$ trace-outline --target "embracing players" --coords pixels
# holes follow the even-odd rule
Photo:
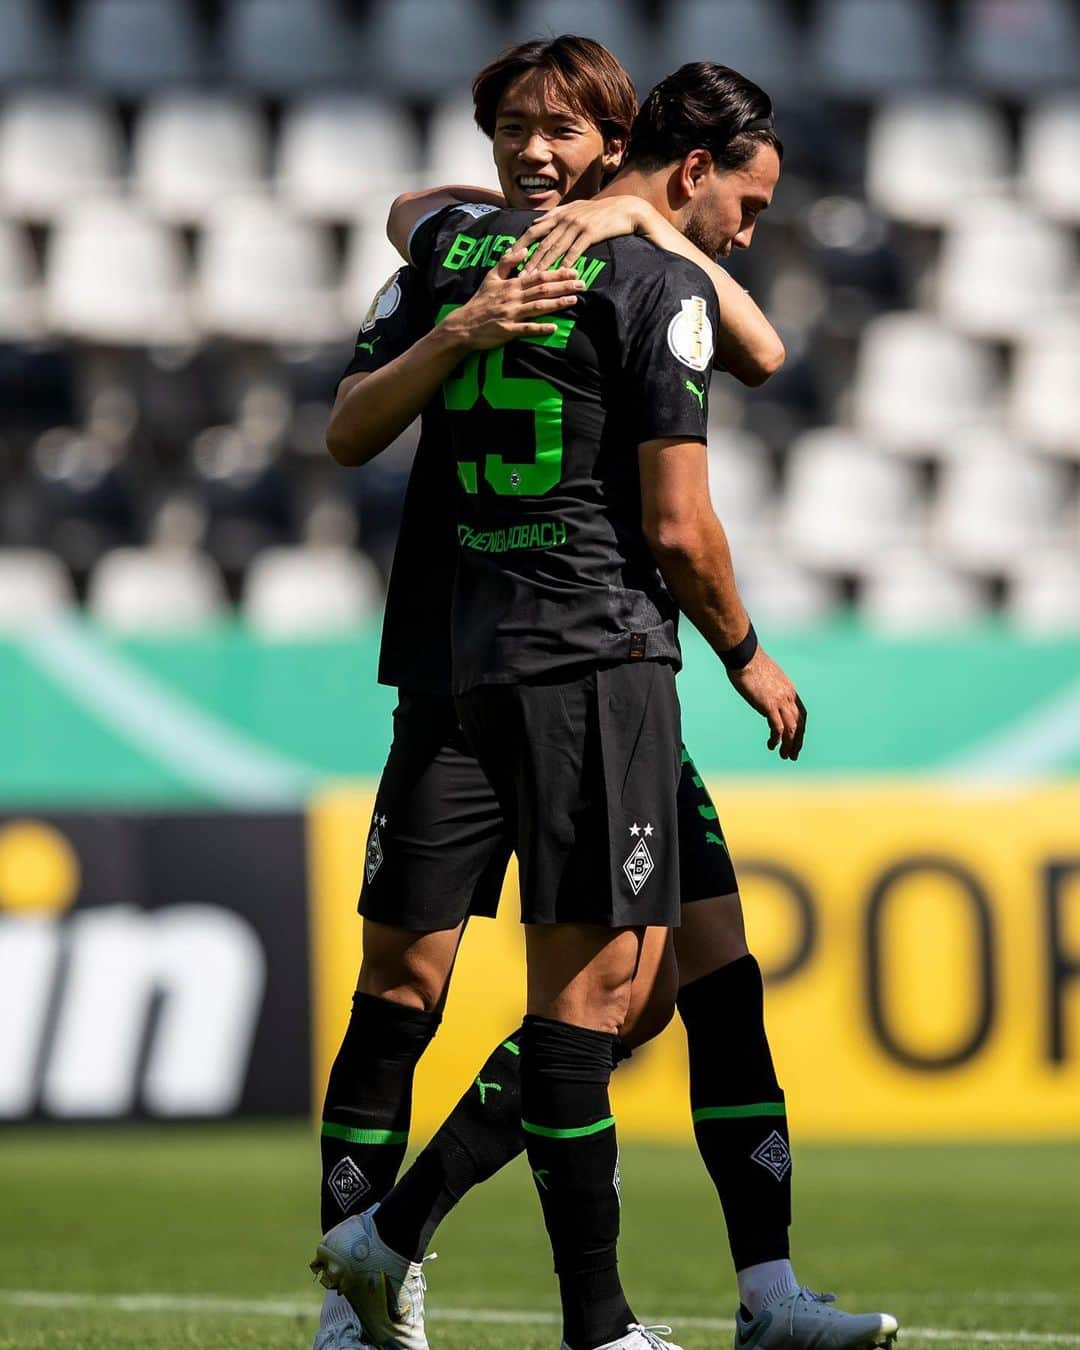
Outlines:
[[[324,1224],[384,1194],[405,1146],[412,1069],[433,1031],[465,917],[492,911],[509,846],[519,853],[530,968],[529,1015],[522,1030],[497,1048],[460,1106],[380,1213],[346,1220],[320,1247],[319,1264],[357,1303],[374,1343],[424,1346],[418,1259],[437,1220],[464,1191],[519,1150],[521,1118],[564,1295],[565,1343],[574,1350],[660,1343],[633,1321],[615,1270],[615,1141],[606,1088],[642,947],[642,927],[678,923],[679,867],[684,908],[676,945],[697,1140],[724,1204],[740,1285],[740,1344],[805,1344],[823,1332],[834,1345],[865,1345],[896,1328],[890,1317],[850,1318],[796,1285],[786,1254],[790,1176],[783,1103],[763,1032],[760,975],[742,936],[738,896],[714,810],[680,744],[672,674],[678,662],[673,596],[719,651],[738,690],[768,719],[782,754],[797,756],[804,720],[792,687],[758,647],[734,588],[724,535],[708,504],[704,449],[709,368],[717,347],[734,370],[772,333],[747,298],[730,306],[749,339],[733,344],[708,273],[634,238],[588,248],[576,289],[562,273],[514,276],[514,240],[536,217],[462,207],[421,222],[411,244],[424,278],[403,270],[375,302],[363,343],[368,357],[341,392],[327,442],[345,462],[362,462],[397,432],[444,379],[448,418],[433,440],[428,410],[392,581],[381,675],[403,689],[369,843],[364,893],[365,959],[352,1020],[330,1080],[324,1124]],[[685,68],[653,92],[635,123],[629,163],[592,218],[546,221],[556,243],[594,238],[601,212],[625,213],[627,193],[714,255],[748,242],[780,169],[766,96],[733,72],[705,65]],[[545,196],[593,190],[621,158],[617,63],[594,44],[565,39],[518,49],[478,79],[480,121],[487,96],[501,182],[512,204],[549,206]],[[448,698],[446,583],[454,563],[432,549],[455,525],[462,552],[453,638],[458,708],[488,777],[463,742]],[[428,616],[416,609],[440,578],[445,582]],[[561,312],[555,322],[522,328],[522,318]]]

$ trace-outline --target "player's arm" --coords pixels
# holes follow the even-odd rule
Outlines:
[[[487,188],[462,185],[444,185],[416,192],[400,194],[392,203],[387,223],[387,237],[404,260],[411,261],[409,254],[409,240],[417,225],[424,219],[447,207],[467,203],[474,203],[502,207],[506,204],[502,194]]]
[[[719,264],[709,258],[647,202],[640,197],[624,194],[562,205],[552,209],[534,223],[518,242],[524,246],[540,241],[527,269],[543,270],[561,256],[565,265],[571,265],[595,243],[621,235],[640,234],[659,246],[696,264],[711,278],[720,308],[720,325],[716,334],[716,363],[749,387],[759,386],[783,366],[786,355],[782,340],[751,296]]]
[[[352,467],[364,465],[394,441],[420,413],[461,361],[473,352],[501,346],[517,337],[554,334],[556,326],[542,318],[574,305],[583,283],[571,268],[525,277],[516,272],[525,251],[512,250],[489,272],[474,296],[397,356],[370,373],[348,376],[340,385],[325,436],[328,451],[339,464]]]
[[[796,760],[802,747],[806,720],[805,710],[786,674],[750,636],[750,620],[739,596],[726,534],[710,503],[706,444],[672,437],[649,440],[638,447],[642,500],[642,529],[667,584],[681,609],[712,646],[726,666],[729,679],[741,696],[768,721],[770,727],[769,750],[779,747],[781,758]]]

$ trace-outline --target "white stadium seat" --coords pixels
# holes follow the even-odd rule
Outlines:
[[[187,225],[200,223],[225,197],[252,193],[266,182],[270,140],[264,118],[254,102],[234,95],[186,92],[163,95],[147,103],[136,120],[133,149],[133,176],[135,189],[156,212],[171,222]]]
[[[890,637],[910,637],[933,634],[941,636],[978,622],[989,614],[989,600],[984,583],[943,563],[921,550],[902,550],[876,558],[863,579],[859,597],[859,614],[871,630]]]
[[[229,82],[271,97],[291,97],[333,84],[343,85],[355,79],[363,62],[354,27],[348,20],[342,5],[330,0],[227,0],[220,31],[220,42]]]
[[[1019,347],[1014,364],[1009,408],[1014,432],[1040,450],[1080,461],[1080,320],[1080,316],[1059,320],[1047,325],[1029,342]]]
[[[31,243],[27,233],[12,221],[0,220],[0,341],[29,341],[41,335],[41,300]]]
[[[347,632],[368,621],[377,612],[382,600],[382,586],[375,566],[366,556],[343,548],[267,548],[257,555],[246,572],[242,609],[247,623],[262,637],[278,640],[314,638]]]
[[[453,184],[475,185],[498,190],[498,180],[493,161],[492,144],[475,124],[471,99],[459,99],[440,104],[436,109],[431,122],[424,174],[434,182]]]
[[[61,46],[54,16],[39,0],[6,0],[0,7],[0,85],[6,86],[19,81],[41,81],[55,79],[61,67]]]
[[[341,293],[341,303],[348,327],[355,333],[366,314],[376,294],[404,262],[386,238],[384,224],[381,214],[372,218],[357,221],[350,230],[347,243]]]
[[[914,544],[920,539],[923,514],[916,465],[881,453],[852,433],[836,428],[809,431],[797,437],[789,452],[779,535],[794,557],[808,565],[839,573],[859,573],[886,549]]]
[[[165,226],[123,201],[100,201],[74,206],[57,222],[48,244],[45,290],[46,322],[54,332],[91,341],[122,344],[180,344],[191,340],[192,332],[189,312],[185,255],[181,241]]]
[[[1061,636],[1080,637],[1080,541],[1072,548],[1053,551],[1041,550],[1022,558],[1010,574],[1006,600],[1006,614],[1016,629],[1028,636],[1046,637]]]
[[[1023,123],[1020,174],[1024,190],[1046,215],[1066,225],[1080,226],[1080,95],[1074,94],[1037,104],[1029,110]]]
[[[998,93],[1025,99],[1034,91],[1058,82],[1075,82],[1080,63],[1080,21],[1075,0],[963,0],[959,15],[956,64],[961,79]]]
[[[769,548],[759,551],[743,550],[734,556],[734,567],[741,597],[762,632],[787,632],[814,627],[826,621],[840,611],[841,593],[836,582],[797,563]]]
[[[279,194],[299,213],[317,219],[335,222],[352,219],[368,205],[372,196],[388,199],[415,186],[419,162],[418,138],[412,119],[401,107],[345,94],[314,97],[292,106],[285,115],[279,142],[277,177]]]
[[[201,34],[194,9],[187,0],[83,0],[76,12],[72,31],[73,65],[83,80],[117,97],[140,97],[169,83],[192,82],[201,77],[203,61]]]
[[[12,97],[0,111],[0,208],[7,214],[42,223],[75,200],[113,190],[121,174],[122,144],[120,128],[115,114],[103,104],[85,96],[47,92],[27,92]]]
[[[946,320],[972,336],[1010,342],[1037,333],[1047,320],[1063,311],[1075,283],[1075,247],[1067,232],[1036,217],[1029,204],[990,199],[971,203],[944,236],[939,275],[940,307]]]
[[[959,565],[990,575],[1007,571],[1022,554],[1035,548],[1059,543],[1066,535],[1067,465],[1022,453],[997,432],[981,432],[967,439],[944,466],[933,513],[933,537],[942,555]]]
[[[998,372],[996,359],[988,348],[952,331],[931,316],[916,311],[881,315],[866,324],[859,347],[852,391],[854,420],[858,428],[887,449],[934,456],[948,453],[950,438],[984,421],[993,411]]]
[[[69,574],[55,554],[43,550],[27,549],[1,549],[0,554],[0,632],[9,633],[62,617],[74,606],[74,594]]]
[[[1008,127],[1002,110],[989,104],[958,96],[924,94],[896,99],[878,106],[872,117],[867,146],[866,191],[872,205],[893,218],[919,226],[935,226],[947,223],[965,208],[973,195],[983,196],[1006,186],[1011,169]]]
[[[227,611],[223,582],[217,566],[208,556],[180,549],[118,548],[106,553],[91,573],[86,605],[90,615],[111,630],[127,633],[182,634],[201,629],[221,619]]]
[[[771,534],[774,517],[771,468],[767,447],[760,439],[749,433],[727,430],[715,430],[710,426],[708,448],[708,470],[711,501],[736,555],[744,548],[752,549],[765,544]]]
[[[282,344],[338,341],[346,332],[338,311],[334,253],[331,238],[323,227],[295,219],[272,202],[254,199],[228,203],[211,217],[199,251],[197,282],[199,314],[205,330],[237,340]]]

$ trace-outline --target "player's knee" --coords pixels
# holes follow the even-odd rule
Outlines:
[[[396,953],[382,952],[375,954],[365,954],[358,982],[358,990],[397,1004],[425,1012],[434,1011],[439,1005],[445,992],[446,972],[417,953],[405,951]]]
[[[679,982],[677,969],[672,963],[665,963],[658,972],[654,982],[646,997],[639,999],[633,996],[620,1032],[621,1039],[632,1049],[640,1047],[663,1032],[674,1016]]]

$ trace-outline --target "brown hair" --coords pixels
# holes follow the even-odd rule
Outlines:
[[[550,93],[596,125],[605,139],[615,136],[627,137],[637,112],[637,95],[629,75],[615,57],[601,44],[591,39],[573,35],[563,35],[550,39],[539,39],[516,45],[503,52],[476,76],[472,88],[476,123],[489,138],[494,137],[498,104],[509,85],[521,76],[535,70],[545,72]]]

